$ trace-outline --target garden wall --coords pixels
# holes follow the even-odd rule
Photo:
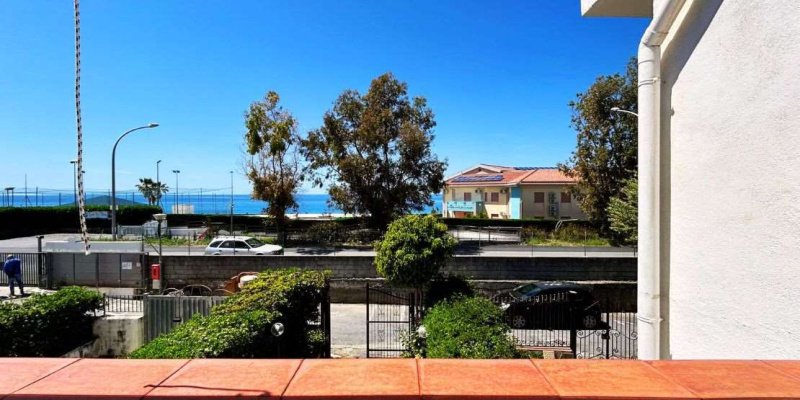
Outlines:
[[[458,256],[448,263],[447,271],[464,275],[475,283],[478,289],[488,294],[513,287],[523,282],[532,280],[581,282],[593,289],[597,297],[611,304],[620,311],[635,311],[636,297],[636,258],[593,257],[589,258],[517,257]],[[374,269],[372,256],[266,256],[262,257],[244,256],[180,256],[164,255],[163,260],[164,265],[162,271],[163,287],[182,287],[189,284],[201,284],[216,288],[221,287],[225,281],[243,271],[257,272],[270,269],[297,267],[318,270],[328,269],[332,271],[331,294],[332,302],[364,303],[364,287],[367,282],[381,282]]]

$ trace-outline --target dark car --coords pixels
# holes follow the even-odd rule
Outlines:
[[[608,326],[601,318],[601,310],[598,303],[587,288],[575,284],[556,282],[542,282],[523,285],[513,289],[507,293],[495,298],[504,311],[508,324],[515,329],[539,329],[558,330],[577,329],[581,330],[596,329],[603,329]]]

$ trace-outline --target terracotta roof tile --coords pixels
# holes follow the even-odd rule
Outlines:
[[[561,183],[575,183],[576,179],[568,177],[556,168],[550,167],[540,167],[534,168],[522,167],[516,168],[511,168],[505,169],[500,173],[469,173],[461,174],[450,179],[445,183],[449,186],[499,186],[519,183],[524,184]],[[501,178],[497,180],[485,181],[470,181],[469,178],[476,177],[491,177],[494,176],[500,176]]]
[[[522,183],[525,184],[548,183],[573,183],[577,181],[576,179],[568,176],[556,168],[547,168],[545,169],[538,169],[523,179]]]

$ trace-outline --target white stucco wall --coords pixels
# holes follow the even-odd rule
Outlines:
[[[662,134],[662,259],[664,296],[663,311],[670,319],[664,326],[665,350],[674,359],[711,358],[800,358],[800,23],[800,0],[741,1],[688,0],[677,31],[674,27],[663,50]]]

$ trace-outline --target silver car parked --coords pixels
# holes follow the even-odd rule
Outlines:
[[[283,254],[283,247],[276,245],[266,244],[255,238],[246,236],[221,236],[213,239],[209,245],[205,249],[204,254],[209,255],[234,255],[238,254],[247,255],[279,255]]]

